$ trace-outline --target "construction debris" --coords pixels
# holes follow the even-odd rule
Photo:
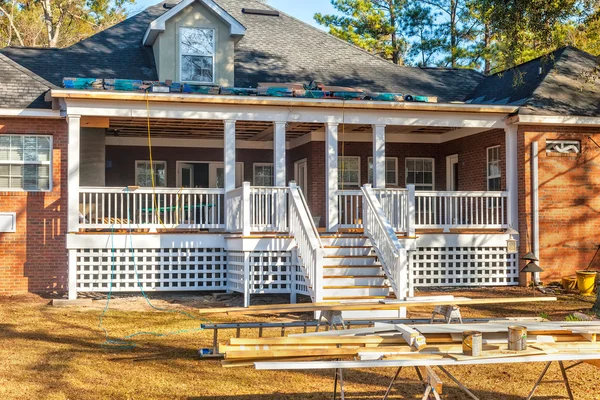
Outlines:
[[[437,103],[437,97],[395,93],[383,93],[347,87],[328,86],[314,81],[307,84],[299,83],[259,83],[256,88],[221,87],[214,85],[203,85],[173,82],[169,81],[165,82],[119,79],[81,78],[63,78],[63,87],[67,89],[142,92],[167,93],[180,93],[210,95],[285,97],[367,101],[400,102],[414,102]]]

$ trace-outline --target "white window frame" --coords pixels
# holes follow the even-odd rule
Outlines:
[[[191,27],[179,27],[178,32],[178,51],[179,55],[178,59],[179,65],[179,75],[181,83],[187,83],[209,85],[216,83],[216,59],[217,37],[217,33],[215,28]],[[197,54],[191,54],[183,53],[182,48],[182,36],[181,32],[185,29],[210,30],[213,31],[213,49],[212,60],[213,58],[212,67],[212,75],[213,79],[212,82],[196,81],[183,81],[183,64],[182,60],[183,56],[187,55],[192,56],[200,56]],[[209,56],[199,55],[205,57]]]
[[[257,178],[256,173],[256,168],[259,167],[271,167],[273,172],[272,179],[272,184],[267,187],[272,187],[274,186],[275,178],[274,163],[253,163],[253,184],[254,186],[258,186],[256,182]]]
[[[405,160],[405,187],[410,184],[407,182],[408,178],[408,169],[407,165],[408,161],[415,160],[424,160],[431,161],[432,163],[432,179],[431,188],[430,190],[434,191],[435,189],[435,175],[436,169],[435,162],[435,158],[429,157],[406,157]],[[416,186],[429,186],[429,184],[413,184]]]
[[[495,146],[486,147],[486,186],[488,191],[491,191],[490,186],[490,179],[496,179],[500,178],[500,181],[501,182],[502,173],[501,166],[501,162],[500,145]],[[498,148],[498,168],[499,174],[490,175],[490,150]],[[502,183],[500,183],[501,187]]]
[[[156,164],[160,164],[160,163],[164,164],[165,178],[165,186],[160,186],[155,183],[155,187],[168,187],[168,176],[167,161],[161,160],[153,160],[152,163]],[[134,172],[135,176],[135,184],[136,186],[140,186],[138,180],[138,173],[137,175],[138,165],[142,163],[149,164],[150,164],[150,160],[136,160],[135,163],[135,168]]]
[[[398,157],[385,157],[385,164],[386,186],[398,186]],[[387,174],[389,170],[387,168],[387,164],[388,160],[392,160],[394,161],[394,165],[395,181],[391,182],[387,180]],[[368,168],[367,173],[369,173],[369,171],[373,170],[373,157],[368,157]],[[372,176],[368,176],[368,183],[372,184],[373,182],[373,176],[371,175]]]
[[[1,136],[38,137],[43,137],[49,139],[49,160],[47,161],[4,160],[0,160],[0,164],[5,165],[13,165],[18,164],[23,166],[26,165],[49,165],[49,180],[48,189],[35,190],[31,190],[23,188],[0,188],[0,192],[52,192],[53,188],[53,136],[49,135],[23,134],[8,134],[2,134]],[[24,178],[24,169],[23,171],[23,180]]]
[[[338,156],[338,186],[341,187],[346,187],[348,186],[355,187],[353,186],[360,187],[361,179],[361,157],[359,156]],[[345,159],[343,158],[348,159],[352,158],[357,160],[358,164],[358,174],[357,176],[358,182],[353,182],[349,183],[347,182],[343,182],[339,180],[339,173],[341,169],[339,166],[340,162],[340,160]]]

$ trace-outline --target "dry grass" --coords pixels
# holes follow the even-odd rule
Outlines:
[[[224,369],[216,360],[200,360],[197,355],[198,348],[211,346],[212,331],[197,332],[158,338],[146,336],[135,337],[136,349],[118,350],[103,347],[104,335],[98,328],[99,309],[71,308],[54,308],[47,305],[48,301],[35,296],[0,298],[0,398],[5,399],[214,399],[330,399],[332,390],[332,371],[302,372],[272,371],[257,371],[252,368]],[[525,398],[543,366],[539,364],[479,367],[453,367],[452,372],[482,399],[514,400]],[[190,321],[178,315],[150,310],[141,304],[120,311],[118,300],[104,322],[114,338],[140,330],[165,331],[196,328],[199,321]],[[561,296],[560,302],[519,305],[509,305],[463,308],[464,317],[536,316],[544,312],[555,320],[562,320],[571,312],[589,309],[592,302],[571,296]],[[393,372],[389,369],[346,371],[345,376],[348,399],[381,399]],[[568,371],[576,399],[600,399],[600,375],[595,368],[583,365]],[[421,388],[412,369],[402,373],[401,394],[396,391],[392,399],[416,399]],[[520,288],[497,290],[480,290],[467,293],[473,297],[514,296],[532,294]],[[564,387],[558,384],[544,384],[537,392],[537,399],[555,399],[566,398]],[[463,395],[452,382],[445,382],[444,399],[464,399]],[[231,318],[223,315],[208,315],[212,322],[231,322]],[[272,318],[243,317],[235,319],[240,321],[276,320]],[[552,367],[547,379],[558,379],[558,367]],[[411,316],[427,316],[426,309],[413,312]],[[464,291],[454,295],[468,295]]]

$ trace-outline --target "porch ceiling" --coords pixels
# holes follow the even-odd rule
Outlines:
[[[217,139],[222,139],[224,135],[224,121],[215,120],[168,119],[153,118],[149,120],[151,135],[159,137]],[[148,120],[141,118],[112,117],[106,135],[125,137],[138,137],[147,135]],[[238,140],[255,141],[273,141],[273,122],[265,121],[237,121],[236,126],[236,135]],[[404,126],[396,126],[390,125],[386,127],[386,134],[426,134],[441,135],[459,129],[454,127]],[[317,123],[288,123],[286,136],[288,141],[312,132],[325,130],[323,124]],[[340,133],[353,134],[369,133],[373,130],[371,125],[346,124],[339,127]]]
[[[222,139],[224,135],[224,121],[216,120],[165,119],[153,118],[150,122],[150,131],[153,136],[183,138]],[[237,121],[236,126],[236,136],[238,140],[257,141],[273,141],[273,122],[263,121]],[[123,118],[110,118],[110,124],[106,134],[125,137],[131,137],[148,136],[148,123],[147,119]],[[316,123],[289,123],[287,127],[287,139],[291,140],[317,130],[322,129],[323,125]]]

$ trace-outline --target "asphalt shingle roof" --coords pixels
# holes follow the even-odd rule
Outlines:
[[[1,54],[0,55],[0,108],[51,108],[52,104],[44,101],[44,95],[54,85],[37,76],[23,67]]]
[[[595,77],[594,72],[599,65],[600,61],[597,57],[573,47],[568,46],[559,49],[545,56],[538,58],[506,71],[487,77],[468,98],[470,102],[480,104],[510,104],[520,106],[520,114],[570,115],[585,116],[600,116],[600,87],[586,78],[590,74]]]
[[[254,87],[260,82],[308,82],[314,79],[329,85],[359,87],[371,90],[433,96],[437,96],[441,102],[460,101],[478,85],[484,76],[474,70],[458,69],[425,69],[399,66],[377,57],[283,13],[278,17],[242,13],[242,8],[271,9],[264,3],[253,0],[217,0],[217,3],[247,28],[246,34],[235,46],[235,85],[239,87]],[[0,51],[4,54],[49,81],[60,86],[64,77],[89,77],[156,80],[158,76],[151,47],[143,47],[142,39],[150,22],[167,11],[160,3],[104,31],[65,49],[45,49],[7,48]]]

